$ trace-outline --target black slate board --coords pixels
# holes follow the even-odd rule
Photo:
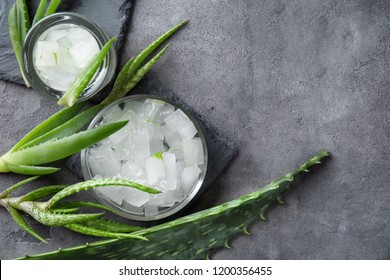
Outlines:
[[[183,102],[171,91],[150,75],[146,75],[140,83],[132,92],[132,94],[150,94],[164,97],[177,103],[193,115],[203,129],[206,139],[208,151],[208,171],[202,187],[197,196],[201,195],[223,171],[236,154],[237,148],[234,142],[224,136],[215,128],[206,122],[202,117]],[[119,55],[123,43],[123,39],[126,33],[126,28],[130,10],[132,4],[130,0],[123,0],[119,1],[111,0],[78,0],[74,1],[68,0],[64,0],[59,10],[73,11],[84,15],[94,20],[110,37],[117,36],[116,48]],[[23,84],[23,80],[20,73],[9,39],[7,22],[8,10],[14,1],[0,0],[0,79],[19,84]],[[66,178],[71,181],[83,179],[81,174],[80,155],[77,154],[69,158],[66,165],[69,172],[62,170],[63,173],[75,178]],[[39,2],[37,0],[29,1],[30,9],[34,11]],[[97,104],[104,96],[105,92],[93,98],[92,102]]]
[[[63,0],[58,10],[59,11],[70,11],[82,14],[95,22],[106,32],[109,37],[117,36],[116,47],[119,54],[122,46],[130,11],[132,4],[131,0]],[[15,58],[9,37],[8,24],[7,22],[9,10],[15,1],[13,0],[0,0],[0,79],[19,84],[24,84]],[[32,1],[27,1],[30,9],[30,15],[32,15],[39,3],[39,0],[30,0]]]

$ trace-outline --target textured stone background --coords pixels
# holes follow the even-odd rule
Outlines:
[[[217,250],[212,257],[216,259],[390,259],[390,188],[388,179],[390,168],[389,146],[390,100],[389,93],[390,47],[390,2],[377,0],[331,1],[327,0],[297,1],[285,0],[237,1],[183,0],[159,1],[145,0],[135,2],[125,49],[125,59],[135,54],[168,27],[184,19],[190,19],[189,25],[173,38],[170,49],[158,65],[152,70],[152,74],[239,145],[240,154],[214,186],[208,190],[197,204],[195,209],[201,209],[250,192],[274,178],[285,173],[323,148],[328,149],[333,156],[321,166],[295,183],[283,206],[274,207],[268,216],[268,221],[255,224],[251,229],[252,236],[240,236],[234,239],[231,250]],[[1,135],[0,152],[4,152],[31,127],[58,109],[54,104],[19,86],[0,82],[0,123]],[[12,258],[27,253],[36,253],[77,244],[90,239],[58,229],[39,229],[50,241],[49,245],[39,244],[19,230],[5,211],[0,209],[0,258]],[[2,175],[2,184],[7,185],[17,180],[18,176]]]

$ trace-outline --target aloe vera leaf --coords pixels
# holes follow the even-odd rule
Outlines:
[[[61,209],[65,209],[73,207],[87,207],[100,209],[112,212],[114,210],[104,205],[92,202],[86,201],[69,201],[71,202],[66,202],[58,203],[52,208],[51,209],[59,210]]]
[[[122,90],[130,78],[132,78],[127,75],[127,72],[134,60],[134,56],[128,60],[128,61],[122,68],[118,75],[116,79],[112,90],[109,96],[102,101],[101,104],[109,105],[112,101],[119,99],[119,96],[122,96]]]
[[[28,8],[25,0],[18,0],[16,1],[16,5],[18,20],[18,27],[20,39],[21,43],[23,44],[25,37],[31,26],[31,24],[28,12]]]
[[[63,96],[59,99],[58,104],[59,105],[70,107],[74,105],[79,97],[90,82],[98,70],[100,66],[103,62],[106,56],[115,40],[115,38],[111,38],[100,51],[92,60],[83,71],[75,80],[70,86]]]
[[[19,32],[19,28],[18,17],[19,19],[17,8],[17,4],[14,4],[11,8],[8,15],[8,24],[11,43],[13,48],[16,59],[22,75],[24,81],[27,87],[31,86],[28,81],[25,75],[22,67],[21,58],[21,52],[24,38],[22,38],[20,33]]]
[[[60,139],[74,134],[79,131],[93,119],[97,114],[104,106],[102,105],[96,105],[84,111],[78,115],[69,120],[63,124],[45,134],[40,136],[20,147],[20,149],[24,149],[30,147],[38,145],[53,139]]]
[[[40,144],[40,145],[16,151],[12,153],[3,156],[3,160],[7,163],[29,165],[37,165],[52,162],[69,156],[91,145],[96,143],[114,133],[126,125],[127,121],[112,123],[100,126],[90,130],[84,131],[78,133],[58,140],[54,140]]]
[[[69,186],[67,185],[55,185],[51,186],[48,186],[39,188],[28,193],[21,198],[20,202],[27,201],[35,201],[39,199],[47,197],[55,194],[67,187]]]
[[[32,25],[34,25],[40,20],[44,17],[47,1],[45,0],[41,0],[36,12],[33,20]]]
[[[30,175],[46,175],[54,173],[60,170],[60,168],[50,167],[46,167],[34,166],[24,165],[12,164],[6,163],[7,167],[9,171],[17,174]]]
[[[62,209],[50,209],[51,214],[52,213],[59,214],[71,214],[75,213],[80,209],[78,208],[67,208],[69,209],[64,208]]]
[[[120,90],[113,90],[111,94],[104,100],[103,100],[102,104],[109,104],[114,101],[125,96],[129,91],[135,87],[135,86],[144,76],[153,66],[162,56],[166,51],[168,48],[170,44],[167,44],[161,51],[148,62],[137,71],[130,79],[130,80],[123,84]],[[118,79],[122,78],[118,77]]]
[[[116,238],[128,238],[142,240],[147,240],[146,238],[142,236],[129,233],[125,233],[111,232],[100,230],[95,228],[91,228],[87,226],[79,224],[68,224],[70,225],[65,225],[64,227],[72,231],[91,236],[103,237]]]
[[[20,212],[12,207],[8,206],[7,209],[9,212],[14,221],[25,231],[29,234],[41,241],[41,242],[48,243],[45,239],[36,232],[25,220],[22,216]]]
[[[48,209],[56,203],[62,199],[75,193],[82,191],[99,187],[111,186],[126,187],[130,187],[135,188],[142,191],[153,194],[157,194],[161,192],[160,191],[137,183],[122,179],[116,178],[104,178],[102,179],[90,180],[73,185],[68,187],[54,195],[50,200],[46,202],[44,208]]]
[[[170,43],[168,43],[162,50],[147,63],[137,71],[130,81],[125,87],[123,96],[125,96],[127,92],[134,88],[134,87],[144,76],[153,66],[162,56],[170,46]]]
[[[61,0],[52,0],[50,3],[48,8],[45,14],[44,15],[44,16],[48,16],[56,12],[61,2]]]
[[[105,213],[83,214],[65,214],[53,213],[49,211],[44,210],[43,207],[44,203],[38,202],[24,201],[26,202],[10,203],[11,206],[28,214],[33,218],[39,222],[45,225],[50,226],[63,226],[67,224],[80,223],[89,220],[98,218]]]
[[[17,189],[39,178],[41,176],[35,176],[26,179],[20,182],[19,182],[8,188],[4,191],[0,193],[0,199],[7,197],[8,195]]]
[[[80,103],[70,108],[66,108],[61,110],[50,117],[34,128],[15,145],[11,150],[12,153],[17,150],[22,146],[29,142],[54,129],[66,122],[72,118],[84,107],[85,103]]]
[[[180,23],[171,29],[156,40],[153,42],[147,47],[139,54],[136,56],[131,64],[128,68],[126,72],[127,72],[127,77],[130,78],[134,75],[139,68],[147,57],[157,48],[168,38],[185,24],[188,22],[186,21]]]
[[[114,232],[123,233],[128,233],[137,231],[143,229],[142,227],[134,226],[126,224],[118,223],[110,220],[100,219],[96,219],[88,221],[82,223],[82,225],[104,231]]]
[[[308,171],[311,166],[319,164],[322,159],[328,156],[328,151],[322,151],[305,163],[301,167],[274,181],[262,188],[250,194],[212,208],[202,211],[159,225],[135,232],[147,238],[147,242],[128,239],[102,241],[63,250],[46,253],[31,257],[27,256],[23,259],[206,259],[211,250],[218,247],[227,247],[228,240],[239,233],[247,233],[247,227],[257,219],[264,220],[264,213],[289,187],[295,176]]]
[[[115,83],[112,91],[107,98],[103,100],[102,104],[108,104],[113,101],[125,96],[128,91],[130,91],[125,89],[134,87],[134,85],[130,86],[129,84],[132,84],[131,80],[133,79],[134,74],[136,74],[146,58],[168,38],[180,28],[188,22],[186,21],[180,23],[171,29],[149,45],[139,54],[135,58],[131,58],[128,62],[122,69],[119,74]],[[143,68],[147,71],[143,75],[151,68]],[[149,66],[151,67],[158,59]]]

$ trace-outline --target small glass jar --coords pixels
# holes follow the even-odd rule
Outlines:
[[[173,102],[160,97],[149,95],[133,95],[117,100],[106,107],[93,119],[88,128],[91,129],[105,123],[105,118],[112,116],[113,107],[125,108],[131,106],[134,108],[135,102],[139,101],[143,102],[147,100],[157,100],[173,106],[176,110],[180,109],[191,121],[194,125],[196,129],[196,133],[193,139],[200,139],[203,149],[202,148],[204,163],[199,165],[200,173],[198,178],[190,191],[183,197],[181,201],[177,202],[172,206],[166,207],[159,207],[158,213],[151,215],[147,215],[132,211],[126,206],[126,210],[122,203],[116,203],[100,193],[98,190],[93,190],[94,196],[99,202],[108,206],[114,210],[116,214],[129,219],[141,221],[148,221],[159,220],[170,216],[178,212],[191,202],[196,196],[201,188],[205,178],[207,170],[207,146],[204,134],[194,117],[180,106]],[[82,172],[85,180],[89,180],[95,177],[92,171],[89,163],[90,151],[94,146],[84,149],[81,153],[81,162]],[[108,176],[103,177],[113,177],[115,174]],[[130,142],[128,146],[132,146]],[[127,127],[122,128],[126,129]]]
[[[51,15],[44,18],[33,26],[28,33],[24,42],[22,50],[22,67],[25,75],[28,81],[35,90],[41,94],[51,99],[56,100],[60,99],[65,91],[56,89],[48,85],[48,83],[43,81],[36,68],[34,61],[34,50],[38,41],[42,40],[42,36],[54,30],[60,30],[72,26],[77,28],[81,28],[93,36],[100,50],[107,42],[109,38],[101,29],[98,25],[83,16],[79,14],[68,12],[63,12]],[[114,47],[112,47],[96,74],[77,101],[80,102],[87,100],[102,90],[114,77],[117,65],[117,55]]]

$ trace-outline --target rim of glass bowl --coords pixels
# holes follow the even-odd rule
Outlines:
[[[176,103],[161,97],[152,95],[142,94],[138,95],[134,95],[122,98],[112,103],[99,112],[89,125],[88,129],[92,129],[111,108],[121,103],[138,100],[154,99],[162,101],[172,105],[176,108],[181,109],[190,119],[194,124],[197,130],[197,135],[202,140],[204,159],[205,163],[199,167],[201,169],[201,173],[197,183],[186,197],[181,201],[172,206],[160,211],[158,215],[148,216],[140,215],[127,211],[109,200],[102,197],[97,191],[93,190],[94,196],[99,202],[108,206],[115,210],[115,213],[123,217],[134,220],[143,221],[148,221],[159,220],[170,216],[178,212],[190,203],[198,193],[204,181],[207,172],[208,158],[207,143],[203,132],[200,126],[194,117],[181,106]],[[85,180],[93,179],[87,160],[87,149],[81,150],[81,162],[82,172]]]
[[[61,24],[72,24],[80,26],[90,32],[95,38],[101,49],[109,39],[105,32],[95,23],[84,16],[73,12],[63,12],[53,14],[42,19],[31,28],[27,34],[22,49],[22,54],[21,58],[23,71],[28,81],[34,89],[41,94],[53,100],[58,100],[63,94],[63,92],[54,89],[45,84],[41,79],[37,73],[34,66],[33,57],[34,47],[36,42],[43,32],[56,25]],[[111,82],[115,74],[117,63],[117,55],[114,47],[112,47],[109,52],[99,70],[97,75],[93,79],[76,102],[82,102],[89,99],[98,93]]]

